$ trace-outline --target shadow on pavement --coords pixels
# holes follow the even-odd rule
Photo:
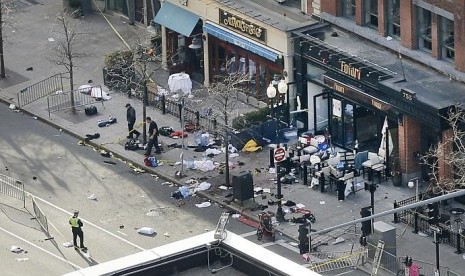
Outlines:
[[[11,221],[18,223],[30,228],[40,231],[42,231],[42,229],[39,223],[34,219],[34,215],[30,213],[27,209],[20,209],[7,205],[0,203],[0,208]]]

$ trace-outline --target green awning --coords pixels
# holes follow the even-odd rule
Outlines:
[[[164,2],[161,8],[154,18],[154,22],[166,27],[176,32],[185,36],[189,37],[194,29],[200,17],[196,15],[175,5],[168,2]]]

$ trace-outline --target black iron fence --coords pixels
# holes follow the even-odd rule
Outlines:
[[[440,239],[441,242],[456,248],[458,253],[465,252],[465,236],[458,226],[458,222],[453,220],[449,214],[441,214],[439,217],[439,221],[438,226],[441,230]],[[426,208],[418,207],[416,208],[402,211],[394,214],[394,223],[402,222],[410,226],[414,229],[414,233],[422,232],[430,236],[434,236],[434,232],[431,228],[426,213]],[[416,202],[416,197],[412,197],[401,201],[394,201],[394,208],[398,208],[407,205],[412,204]],[[419,197],[420,202],[426,194],[420,193]]]
[[[197,110],[192,109],[188,107],[184,107],[184,122],[187,124],[191,124],[198,128],[203,127],[207,130],[212,133],[216,132],[221,128],[225,125],[220,124],[215,117],[210,114],[203,114],[209,112],[201,112]],[[158,100],[153,101],[154,106],[162,111],[163,114],[170,114],[180,119],[181,120],[182,101],[180,100],[169,99],[165,95],[161,95]]]
[[[20,108],[24,107],[24,106],[42,98],[55,93],[58,91],[63,91],[62,73],[57,74],[52,76],[39,82],[34,84],[19,91],[17,95],[18,100],[18,104]]]

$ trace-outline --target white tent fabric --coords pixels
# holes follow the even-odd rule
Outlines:
[[[85,84],[80,86],[79,85],[78,91],[82,92],[81,93],[89,95],[91,93],[92,87],[91,85]]]
[[[381,149],[386,150],[386,139],[388,139],[388,154],[390,155],[392,154],[393,146],[393,142],[392,137],[389,131],[388,126],[388,119],[386,115],[382,129],[382,137],[380,147]]]
[[[90,93],[93,98],[106,100],[110,100],[111,98],[111,97],[108,93],[104,91],[99,87],[92,87],[91,93]]]

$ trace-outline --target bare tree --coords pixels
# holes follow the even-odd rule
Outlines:
[[[229,131],[230,127],[230,122],[236,110],[239,101],[238,94],[241,90],[240,85],[248,80],[247,75],[238,72],[233,74],[214,76],[211,84],[207,89],[209,95],[212,100],[212,105],[215,111],[220,113],[219,119],[223,126],[219,133],[222,135],[225,146],[225,158],[226,166],[225,170],[226,184],[228,186],[230,185],[229,164],[229,145],[230,135]]]
[[[428,166],[430,170],[429,176],[430,180],[430,186],[428,190],[432,190],[441,193],[446,193],[465,188],[465,111],[458,107],[449,109],[448,114],[442,118],[448,123],[450,128],[444,132],[447,134],[443,136],[443,140],[432,146],[426,154],[422,156],[422,163]]]
[[[0,78],[6,78],[6,72],[4,58],[4,31],[6,26],[9,25],[11,26],[11,21],[8,20],[13,11],[13,7],[11,1],[1,0],[0,1]]]
[[[81,45],[85,43],[85,39],[88,35],[88,33],[82,31],[81,21],[75,18],[71,13],[64,12],[56,15],[56,27],[53,31],[56,36],[55,40],[56,44],[53,50],[53,54],[48,58],[51,63],[63,67],[69,75],[69,83],[70,91],[74,91],[74,74],[77,62],[77,60],[86,56],[88,56],[80,49],[84,49]],[[70,99],[73,113],[76,113],[74,98],[74,94],[70,92]]]
[[[147,84],[154,82],[151,78],[153,74],[162,68],[161,57],[161,52],[158,45],[154,45],[149,41],[142,39],[144,35],[138,35],[139,39],[137,39],[135,44],[130,50],[110,52],[106,57],[105,61],[107,68],[107,85],[114,89],[126,92],[128,97],[139,96],[143,102],[143,118],[145,121],[146,113],[146,107],[148,104],[148,95]],[[146,130],[146,125],[143,123],[143,142],[147,143]],[[150,40],[157,40],[157,37],[151,37]]]

